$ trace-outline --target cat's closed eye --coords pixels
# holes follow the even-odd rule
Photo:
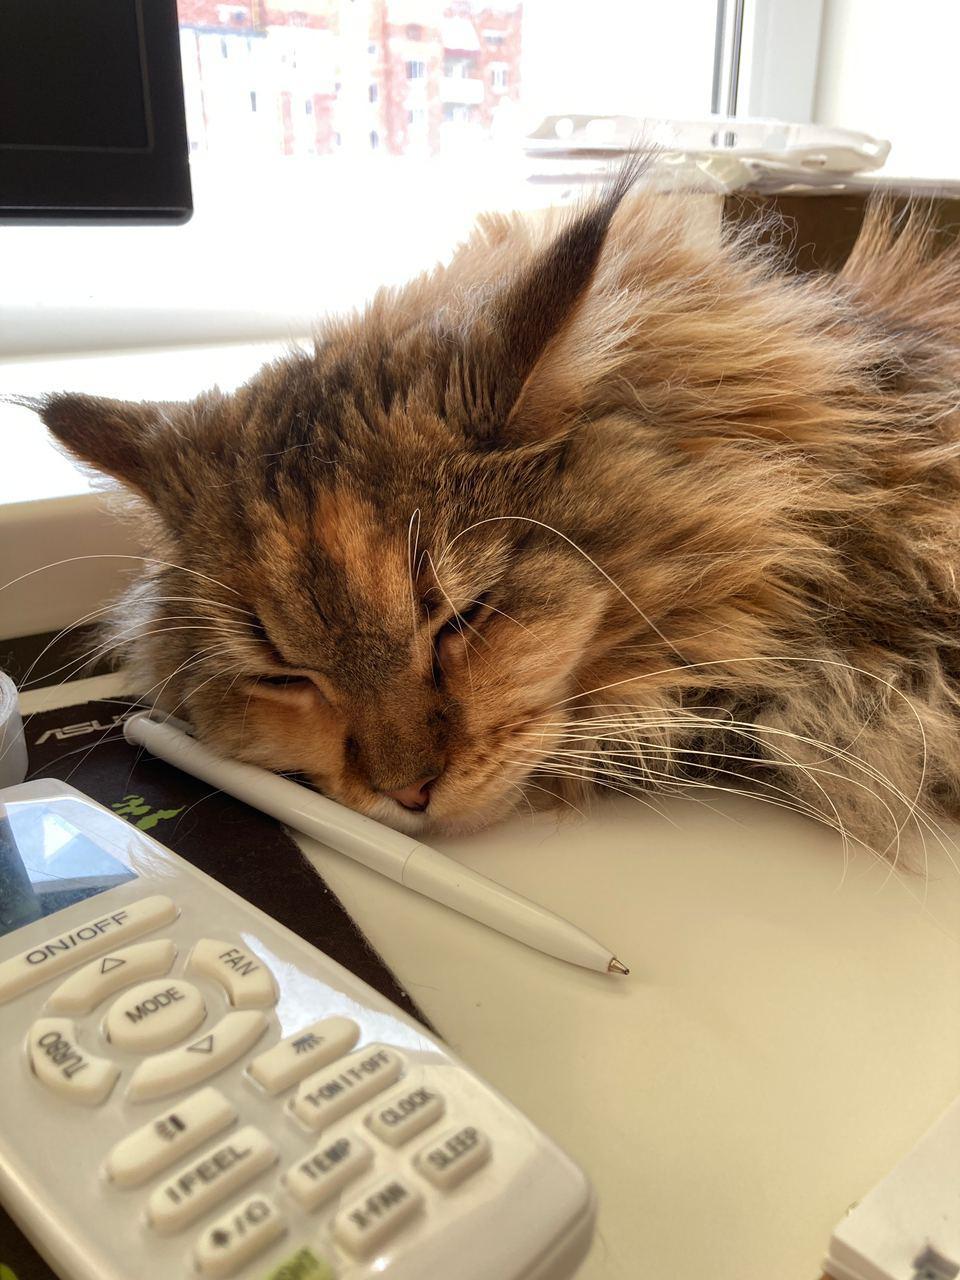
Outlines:
[[[294,672],[289,674],[269,673],[247,677],[244,682],[247,692],[254,696],[264,696],[303,708],[317,701],[325,701],[324,696],[311,677]]]
[[[295,675],[275,675],[271,674],[256,677],[257,683],[280,689],[294,689],[304,687],[311,683],[307,677]]]
[[[447,617],[434,633],[433,642],[435,658],[435,674],[439,675],[443,668],[445,662],[449,662],[461,653],[472,632],[476,636],[478,628],[490,611],[487,595],[482,595]]]

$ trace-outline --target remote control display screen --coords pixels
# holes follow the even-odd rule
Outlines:
[[[0,937],[27,924],[135,878],[135,873],[64,819],[60,813],[41,804],[0,806]]]

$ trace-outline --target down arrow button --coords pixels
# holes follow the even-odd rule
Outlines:
[[[142,1061],[133,1073],[125,1096],[132,1101],[160,1098],[205,1080],[232,1063],[249,1049],[263,1034],[269,1024],[267,1016],[258,1010],[234,1010],[224,1015],[208,1034],[188,1045],[156,1054]]]

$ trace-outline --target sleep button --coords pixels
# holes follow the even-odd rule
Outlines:
[[[205,1008],[202,996],[193,984],[181,979],[162,978],[143,983],[126,992],[113,1003],[106,1017],[105,1030],[111,1043],[122,1049],[143,1052],[152,1052],[168,1046],[185,1037],[203,1021]]]

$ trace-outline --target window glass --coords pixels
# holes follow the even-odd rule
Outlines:
[[[548,115],[576,112],[701,118],[709,112],[717,0],[591,0],[589,6],[550,0],[178,0],[180,40],[195,212],[189,224],[176,227],[1,227],[4,266],[0,323],[6,355],[292,336],[307,333],[319,314],[360,304],[382,283],[396,284],[451,252],[481,210],[542,207],[561,192],[533,181],[523,139]]]

